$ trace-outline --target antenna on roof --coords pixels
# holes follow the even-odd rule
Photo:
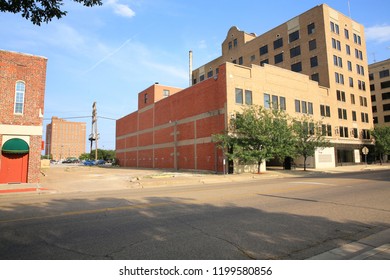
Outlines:
[[[350,1],[348,0],[348,8],[349,16],[351,19],[351,12],[350,5]]]

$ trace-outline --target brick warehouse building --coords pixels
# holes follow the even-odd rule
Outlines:
[[[47,59],[43,57],[26,54],[0,50],[0,147],[1,151],[0,162],[0,183],[34,183],[39,182],[40,170],[40,163],[42,144],[42,123],[43,117]]]

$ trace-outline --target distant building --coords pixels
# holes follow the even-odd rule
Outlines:
[[[0,183],[34,183],[39,182],[40,174],[40,164],[42,145],[42,121],[43,117],[47,59],[43,57],[15,52],[0,50],[0,145],[1,149],[0,162]]]
[[[369,75],[371,96],[374,125],[379,125],[390,126],[390,59],[378,62],[369,65]]]
[[[86,141],[86,122],[72,122],[61,119],[57,117],[52,117],[51,123],[47,125],[46,129],[46,133],[45,154],[48,155],[52,159],[56,160],[60,160],[65,159],[70,157],[74,157],[78,158],[81,154],[85,153]]]

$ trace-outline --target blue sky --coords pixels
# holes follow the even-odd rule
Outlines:
[[[222,1],[199,0],[195,1],[165,0],[103,0],[103,6],[90,8],[65,0],[64,9],[68,11],[68,15],[59,20],[55,19],[48,24],[37,26],[16,14],[0,13],[0,49],[28,53],[48,57],[44,119],[44,128],[53,115],[61,118],[87,116],[91,115],[92,102],[96,101],[98,116],[116,119],[137,110],[137,93],[156,82],[167,85],[184,88],[188,86],[188,50],[194,50],[193,67],[196,68],[221,55],[221,44],[231,26],[235,26],[249,33],[261,34],[323,2],[311,0],[285,0],[263,1],[248,0],[232,1],[228,0]],[[325,2],[331,7],[347,15],[350,13],[353,19],[365,26],[366,30],[367,51],[369,63],[390,58],[390,0],[350,0],[350,10],[347,1],[333,0]],[[100,135],[99,148],[115,149],[115,121],[99,118],[98,125]],[[90,132],[90,118],[69,120],[87,122],[87,137]]]

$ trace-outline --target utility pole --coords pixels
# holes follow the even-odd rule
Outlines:
[[[97,126],[97,115],[96,102],[94,102],[92,108],[92,122],[91,133],[89,137],[89,141],[91,142],[90,149],[90,153],[92,153],[93,141],[95,141],[95,160],[97,160],[98,146],[98,140],[99,136]]]

